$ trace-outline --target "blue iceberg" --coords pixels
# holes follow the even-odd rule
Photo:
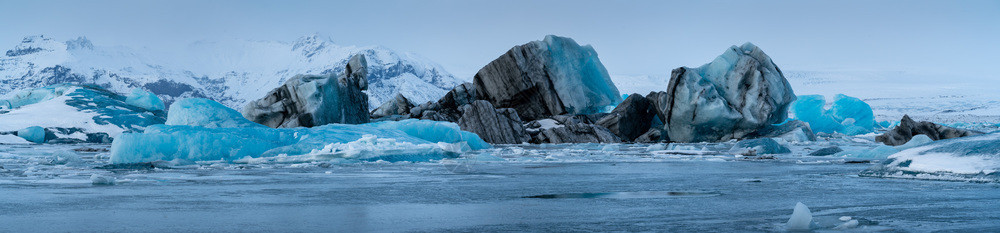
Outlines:
[[[215,101],[201,98],[189,98],[179,100],[171,104],[165,124],[168,125],[179,125],[198,126],[208,128],[233,128],[256,127],[266,127],[266,126],[253,122],[243,117],[241,113],[233,109],[227,107]]]
[[[179,160],[194,161],[205,161],[218,160],[236,162],[252,162],[264,160],[272,160],[280,162],[295,162],[328,161],[338,159],[348,159],[364,161],[424,161],[456,157],[462,152],[492,147],[472,132],[462,131],[456,123],[412,119],[394,122],[380,122],[357,125],[331,124],[310,128],[270,128],[255,123],[251,124],[237,112],[211,100],[199,99],[185,99],[172,104],[167,125],[152,125],[142,133],[127,133],[116,137],[112,145],[110,159],[111,163],[132,163]]]
[[[553,85],[559,98],[566,107],[567,112],[573,114],[588,114],[601,112],[608,106],[616,105],[624,100],[612,81],[606,69],[598,58],[597,53],[592,46],[588,45],[581,46],[571,38],[548,35],[541,41],[532,42],[549,51],[549,59],[546,64]]]
[[[17,136],[29,141],[36,143],[45,143],[45,131],[42,127],[36,126],[32,126],[17,131]]]
[[[130,104],[137,107],[143,108],[147,110],[153,111],[164,110],[165,106],[161,99],[160,99],[154,94],[144,90],[140,89],[134,89],[130,95],[126,97],[126,103]]]
[[[794,115],[794,118],[808,123],[813,131],[817,133],[840,133],[848,135],[858,135],[873,132],[876,124],[874,119],[874,115],[870,105],[857,98],[852,97],[841,94],[837,94],[831,108],[825,110],[826,99],[821,95],[806,95],[798,96],[798,99],[792,103],[791,111]]]

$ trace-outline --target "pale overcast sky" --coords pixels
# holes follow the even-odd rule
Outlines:
[[[436,61],[458,77],[467,79],[481,67],[513,46],[551,34],[572,37],[580,43],[593,45],[611,74],[650,74],[665,75],[678,66],[697,66],[710,61],[731,45],[753,42],[764,49],[783,70],[876,70],[952,74],[1000,79],[995,72],[1000,55],[1000,1],[668,1],[548,1],[526,0],[474,1],[222,1],[49,1],[1,0],[0,50],[11,49],[23,36],[42,34],[65,40],[85,35],[98,45],[119,45],[165,49],[184,45],[197,40],[234,39],[292,41],[301,36],[320,33],[343,45],[381,45],[400,51],[414,52]]]

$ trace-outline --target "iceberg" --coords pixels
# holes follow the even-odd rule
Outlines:
[[[861,176],[946,180],[978,181],[985,182],[1000,182],[1000,134],[994,133],[981,135],[935,141],[930,143],[901,151],[891,155],[881,164],[862,172]]]
[[[45,142],[46,138],[45,137],[45,131],[42,127],[36,126],[32,126],[17,131],[17,135],[25,140],[40,144]]]
[[[322,155],[315,160],[331,160],[332,149],[356,148],[360,145],[370,145],[365,153],[380,152],[373,155],[358,157],[341,157],[366,160],[407,161],[419,161],[457,157],[457,152],[490,148],[487,143],[474,134],[462,131],[453,123],[410,119],[396,122],[381,122],[358,125],[332,124],[310,128],[282,128],[276,129],[265,127],[225,128],[209,128],[198,126],[176,125],[156,125],[148,127],[144,133],[125,133],[116,138],[112,145],[110,159],[111,163],[131,163],[150,162],[162,160],[169,161],[176,159],[194,161],[219,160],[231,161],[247,158],[308,155]],[[390,148],[412,148],[407,150],[387,149],[377,149],[376,145],[395,145]],[[370,143],[373,139],[378,138],[378,143]],[[344,152],[340,155],[346,155],[351,153]]]
[[[243,117],[241,113],[233,109],[226,107],[220,103],[211,100],[199,98],[188,98],[179,100],[171,104],[165,124],[168,125],[181,125],[198,126],[208,128],[233,128],[256,127],[266,127],[266,126],[253,122]]]
[[[792,214],[786,224],[786,229],[790,231],[810,231],[811,227],[812,220],[813,218],[811,213],[807,206],[800,202],[798,202],[795,206]]]
[[[696,68],[682,67],[673,70],[666,91],[652,93],[648,96],[655,104],[670,140],[677,142],[694,142],[723,141],[731,139],[742,139],[762,128],[784,122],[787,118],[789,106],[796,98],[790,85],[780,70],[768,56],[758,47],[750,43],[739,46],[732,46],[721,55],[711,62]]]
[[[249,102],[244,108],[242,114],[251,121],[276,128],[311,127],[333,123],[356,124],[369,122],[368,97],[363,91],[368,90],[367,71],[367,63],[363,54],[357,54],[350,59],[342,74],[312,75],[297,75],[287,81],[281,86],[274,89],[261,99]]]
[[[126,97],[92,85],[58,84],[45,87],[20,91],[0,101],[0,132],[10,132],[34,126],[38,126],[52,133],[54,137],[45,141],[66,142],[85,142],[106,143],[108,139],[124,132],[135,132],[142,131],[146,126],[165,123],[164,111],[152,111],[129,104]]]
[[[598,113],[621,102],[622,97],[607,71],[598,58],[597,52],[589,45],[581,46],[570,38],[548,35],[541,41],[534,41],[514,47],[478,71],[473,82],[481,98],[489,101],[498,108],[514,108],[525,121],[543,119],[553,115],[574,114],[589,114]]]
[[[835,98],[831,108],[825,110],[826,101],[823,95],[806,95],[798,96],[797,100],[793,102],[790,110],[794,118],[808,123],[813,131],[817,133],[841,133],[847,135],[857,135],[869,133],[874,131],[875,124],[874,115],[870,105],[857,98],[848,96],[839,93]]]
[[[331,124],[310,128],[271,128],[250,122],[234,110],[208,99],[186,99],[175,102],[171,107],[167,125],[151,125],[142,133],[125,133],[115,138],[111,148],[110,159],[111,163],[133,163],[180,160],[196,161],[217,160],[231,161],[278,157],[292,161],[318,161],[338,158],[371,161],[381,160],[390,161],[423,161],[453,157],[464,151],[484,149],[492,147],[474,133],[462,131],[456,123],[411,119],[400,121],[387,121],[357,125]]]
[[[130,95],[126,97],[126,103],[130,104],[134,106],[146,109],[151,111],[164,110],[165,106],[162,100],[154,94],[150,92],[140,89],[134,89]]]

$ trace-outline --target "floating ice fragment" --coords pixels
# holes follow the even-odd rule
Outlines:
[[[90,178],[91,178],[91,183],[94,185],[115,185],[116,181],[115,177],[104,176],[96,174],[92,174]]]
[[[859,221],[857,220],[850,220],[846,222],[835,227],[834,229],[840,230],[844,229],[848,229],[856,227],[859,225]]]
[[[786,225],[787,230],[794,231],[806,231],[810,230],[810,226],[812,221],[812,215],[810,211],[807,206],[800,202],[798,202],[795,206],[792,214]]]

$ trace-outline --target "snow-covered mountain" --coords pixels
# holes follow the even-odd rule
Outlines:
[[[96,84],[118,93],[126,93],[135,88],[143,88],[157,94],[168,104],[177,98],[200,97],[216,100],[232,108],[241,109],[246,102],[263,97],[268,92],[296,74],[322,74],[342,72],[351,55],[360,53],[366,56],[369,66],[369,106],[373,109],[399,92],[416,103],[436,100],[461,82],[438,65],[414,54],[397,52],[380,46],[341,46],[324,37],[314,35],[301,38],[291,43],[271,41],[205,41],[193,43],[186,48],[171,54],[161,54],[120,46],[96,46],[84,37],[63,42],[47,36],[28,36],[17,45],[0,56],[0,96],[15,90],[40,87],[60,83]]]

